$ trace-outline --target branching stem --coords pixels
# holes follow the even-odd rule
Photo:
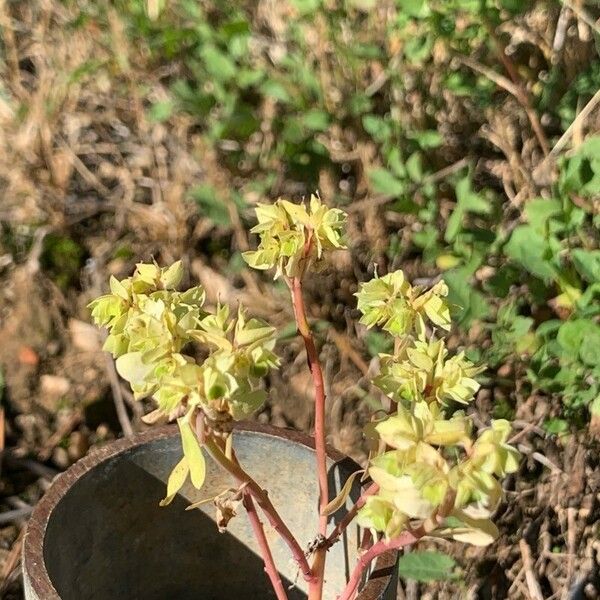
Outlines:
[[[443,521],[453,507],[456,496],[456,492],[451,489],[446,493],[444,500],[435,513],[418,527],[414,529],[408,529],[395,538],[390,540],[383,539],[376,542],[367,550],[360,557],[356,565],[344,590],[337,600],[352,600],[354,597],[366,570],[371,562],[382,554],[389,550],[396,550],[413,544],[436,529]]]
[[[216,442],[211,437],[207,435],[204,446],[211,456],[221,467],[232,475],[239,485],[245,485],[248,492],[261,508],[271,524],[288,546],[305,580],[312,583],[315,578],[302,549],[289,529],[279,515],[270,500],[266,491],[259,486],[239,465],[228,459]]]
[[[377,493],[379,487],[376,483],[372,483],[364,492],[343,518],[341,519],[328,537],[326,545],[328,548],[338,541],[339,538],[354,519],[359,511],[364,505],[368,497]]]
[[[388,541],[384,540],[380,540],[371,546],[365,553],[361,555],[342,594],[338,598],[338,600],[353,600],[364,573],[372,561],[388,550],[398,549],[412,544],[419,540],[421,536],[421,531],[412,532],[407,530],[398,537]]]

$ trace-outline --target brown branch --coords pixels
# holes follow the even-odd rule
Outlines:
[[[465,56],[459,56],[458,60],[466,66],[482,74],[504,90],[513,95],[525,111],[542,150],[545,156],[549,155],[550,150],[548,142],[538,117],[536,113],[531,106],[529,97],[520,84],[514,82],[486,66],[481,64],[475,60]],[[501,50],[500,55],[506,57],[505,53]]]

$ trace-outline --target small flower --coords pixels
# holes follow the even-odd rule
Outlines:
[[[258,223],[250,232],[259,234],[260,244],[256,251],[245,252],[243,256],[247,263],[254,268],[264,270],[275,268],[275,279],[283,273],[290,278],[300,275],[308,263],[317,263],[322,259],[324,251],[345,248],[343,238],[346,216],[340,209],[330,209],[323,205],[317,196],[312,194],[308,209],[303,205],[294,204],[281,198],[271,205],[259,204],[256,209]]]
[[[381,438],[388,446],[401,450],[407,450],[421,442],[438,446],[450,446],[455,445],[470,446],[471,421],[461,414],[456,414],[450,419],[445,418],[435,403],[430,405],[421,400],[408,410],[399,404],[397,413],[378,423],[375,428]]]
[[[273,351],[275,344],[275,329],[259,319],[248,318],[242,306],[234,318],[230,318],[229,307],[219,305],[213,314],[203,308],[205,295],[202,287],[194,287],[182,293],[173,289],[183,277],[181,262],[162,269],[154,264],[138,264],[134,275],[121,281],[111,278],[111,293],[90,303],[94,320],[110,330],[104,348],[114,355],[118,373],[130,383],[135,399],[153,396],[163,414],[172,414],[182,407],[186,409],[200,405],[210,418],[227,412],[234,420],[247,417],[264,403],[267,394],[257,387],[258,379],[280,363]],[[182,352],[190,342],[201,342],[208,354],[201,364]]]
[[[502,419],[492,421],[491,428],[485,430],[480,434],[473,447],[472,461],[480,471],[502,477],[509,473],[513,473],[518,469],[520,454],[516,449],[508,444],[507,441],[511,431],[510,423],[507,420]]]
[[[445,299],[448,293],[448,288],[444,282],[437,283],[429,290],[425,291],[420,287],[410,285],[406,280],[404,274],[401,269],[380,277],[376,277],[368,282],[361,284],[359,291],[355,294],[358,299],[358,308],[363,314],[360,322],[370,328],[376,325],[395,336],[402,336],[416,332],[421,335],[425,330],[425,318],[429,319],[434,325],[446,330],[450,329],[451,324],[448,306]]]
[[[423,399],[429,402],[436,401],[444,406],[451,401],[467,405],[474,397],[480,386],[473,377],[482,372],[486,367],[475,365],[467,359],[462,352],[447,359],[448,353],[443,340],[409,339],[400,346],[395,356],[381,355],[381,370],[379,375],[373,379],[373,383],[395,401],[408,401],[413,402]]]
[[[369,499],[359,513],[359,523],[382,532],[389,538],[399,534],[409,519],[428,519],[444,499],[448,486],[447,474],[449,468],[444,458],[429,445],[419,442],[406,451],[399,450],[387,452],[372,459],[368,471],[373,481],[379,485],[379,492]]]

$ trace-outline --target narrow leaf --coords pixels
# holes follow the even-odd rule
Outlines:
[[[206,468],[204,456],[187,418],[184,417],[177,420],[181,435],[182,444],[184,455],[187,460],[190,472],[190,476],[192,483],[196,489],[200,489],[203,485],[206,473]]]
[[[344,484],[339,494],[322,509],[321,515],[327,516],[337,511],[345,504],[346,500],[350,493],[356,477],[364,472],[364,470],[358,470],[350,475]]]
[[[167,488],[167,496],[158,504],[162,507],[169,505],[177,494],[185,482],[189,472],[189,469],[187,460],[184,456],[179,463],[175,466],[168,479]]]
[[[213,497],[209,497],[188,505],[185,510],[188,511],[193,510],[211,502],[214,502],[215,498]]]

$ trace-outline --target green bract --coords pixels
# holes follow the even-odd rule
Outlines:
[[[480,386],[473,377],[482,372],[485,367],[475,365],[465,358],[464,353],[448,358],[448,353],[443,340],[428,340],[418,339],[401,345],[395,355],[381,355],[381,367],[380,374],[374,378],[374,383],[391,398],[396,401],[415,401],[423,398],[429,402],[436,401],[443,405],[452,401],[467,405],[473,398]]]
[[[202,451],[190,425],[194,408],[200,408],[206,417],[219,421],[245,418],[261,407],[267,395],[259,386],[260,379],[271,368],[278,366],[279,360],[273,352],[275,341],[275,330],[262,320],[248,317],[242,306],[232,318],[227,306],[218,306],[213,313],[204,308],[205,295],[202,287],[193,287],[184,292],[175,291],[183,275],[181,261],[167,268],[160,268],[154,264],[138,264],[133,276],[120,281],[113,277],[109,280],[111,293],[100,297],[90,304],[94,321],[110,330],[103,348],[114,356],[118,373],[129,382],[136,399],[151,396],[157,402],[159,411],[167,416],[185,414],[178,421],[181,433],[184,457],[171,474],[164,504],[168,504],[190,473],[193,485],[202,486],[204,467]],[[195,342],[203,350],[204,360],[198,361],[185,351]]]
[[[256,209],[258,224],[250,231],[259,234],[260,242],[258,250],[245,252],[243,256],[247,263],[254,268],[264,270],[275,268],[275,279],[283,273],[288,277],[299,276],[308,263],[320,261],[325,250],[346,248],[341,237],[347,216],[339,209],[328,209],[316,195],[311,195],[308,209],[303,205],[294,204],[281,198],[271,205],[259,204]]]
[[[397,403],[396,412],[368,429],[370,437],[375,432],[383,452],[371,458],[368,473],[379,488],[376,495],[368,497],[358,516],[359,524],[383,533],[387,539],[397,536],[407,528],[427,523],[429,535],[445,537],[477,545],[489,545],[497,536],[497,529],[489,518],[501,499],[501,487],[497,478],[517,470],[519,453],[507,443],[511,425],[506,421],[496,421],[473,442],[471,420],[461,411],[453,410],[456,404],[469,404],[480,387],[474,377],[485,369],[466,359],[463,352],[450,357],[443,339],[426,338],[425,320],[444,330],[450,330],[449,312],[445,300],[448,287],[441,281],[427,291],[409,285],[401,270],[363,284],[357,294],[359,310],[364,314],[360,321],[370,327],[378,325],[395,337],[395,355],[380,355],[380,372],[372,382]]]
[[[369,327],[379,325],[386,331],[396,336],[405,335],[415,330],[421,333],[425,331],[425,317],[429,320],[432,324],[446,330],[450,330],[450,320],[449,309],[445,299],[448,293],[448,288],[444,282],[437,283],[430,289],[426,291],[420,286],[411,286],[406,280],[404,274],[400,269],[382,277],[377,277],[368,282],[361,284],[359,291],[355,294],[358,299],[358,309],[364,314],[359,321]]]
[[[274,329],[258,319],[249,319],[241,306],[234,318],[230,318],[228,306],[218,306],[213,314],[204,309],[204,292],[199,286],[180,293],[173,289],[182,278],[181,262],[162,270],[154,264],[138,264],[133,276],[122,281],[111,278],[111,293],[91,302],[92,314],[97,324],[108,327],[109,334],[103,348],[113,354],[119,374],[130,383],[136,399],[152,395],[163,412],[170,413],[182,405],[187,408],[199,405],[210,418],[226,412],[236,419],[245,418],[263,404],[265,397],[264,391],[256,387],[259,378],[279,362],[273,350],[275,344]],[[191,342],[199,342],[208,354],[201,364],[182,351]]]

